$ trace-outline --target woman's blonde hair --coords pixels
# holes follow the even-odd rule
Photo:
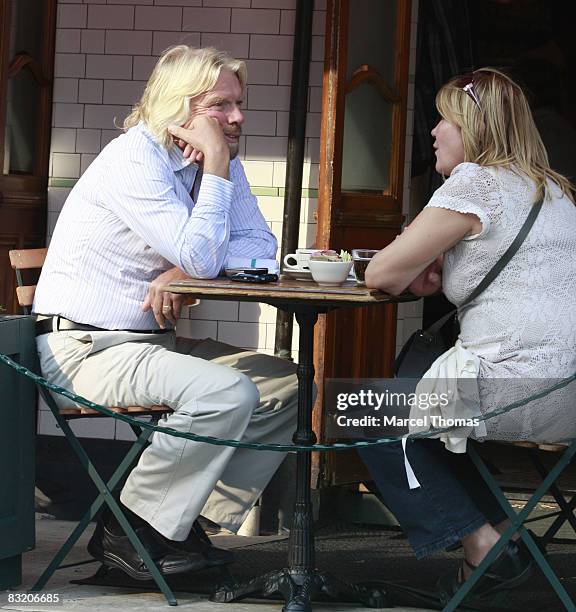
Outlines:
[[[563,193],[573,200],[573,187],[568,179],[550,168],[547,153],[535,123],[525,95],[520,86],[504,73],[494,68],[483,68],[466,75],[454,78],[441,88],[436,97],[436,106],[442,118],[460,127],[466,161],[476,163],[482,166],[507,166],[526,175],[536,183],[538,197],[546,196],[546,179],[550,179],[559,186]]]
[[[213,48],[195,48],[185,45],[179,45],[170,48],[163,52],[148,81],[141,99],[133,108],[131,113],[125,120],[123,125],[124,131],[143,121],[159,143],[168,148],[173,144],[171,136],[167,130],[169,124],[182,125],[190,118],[190,100],[212,89],[215,85],[223,68],[236,74],[243,89],[246,83],[246,67],[244,62],[233,58],[226,53]]]

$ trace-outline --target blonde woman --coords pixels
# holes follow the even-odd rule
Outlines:
[[[419,295],[430,295],[442,290],[456,306],[463,303],[516,237],[534,203],[544,197],[542,209],[524,243],[498,277],[477,299],[458,312],[461,332],[454,351],[443,362],[443,368],[433,365],[427,377],[450,371],[457,377],[464,375],[454,354],[462,355],[478,381],[479,410],[484,413],[527,395],[524,381],[564,378],[576,372],[576,210],[569,181],[550,169],[546,153],[521,88],[505,74],[490,67],[451,80],[438,92],[436,103],[441,119],[433,130],[436,170],[447,179],[404,233],[374,257],[366,271],[366,285],[397,294],[408,288]],[[457,574],[441,580],[441,588],[448,598],[499,539],[507,519],[465,454],[452,454],[437,440],[416,440],[407,445],[406,453],[418,484],[410,489],[400,444],[363,451],[363,456],[385,501],[402,524],[418,558],[462,542],[465,558]],[[559,440],[576,436],[573,402],[562,393],[485,422],[485,428],[476,428],[471,436],[481,439]],[[530,562],[521,545],[511,540],[472,592],[486,596],[520,584],[530,575]],[[493,379],[508,379],[505,385]]]

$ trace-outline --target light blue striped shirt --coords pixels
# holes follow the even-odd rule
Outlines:
[[[193,277],[210,278],[219,274],[230,257],[275,259],[277,244],[252,194],[241,163],[236,157],[230,164],[230,181],[207,173],[203,175],[196,202],[190,194],[199,167],[185,159],[177,146],[167,150],[156,142],[141,122],[108,144],[81,177],[69,195],[58,219],[35,295],[34,313],[59,314],[71,320],[108,329],[150,329],[158,327],[151,311],[144,313],[141,309],[151,281],[172,266],[177,266]]]

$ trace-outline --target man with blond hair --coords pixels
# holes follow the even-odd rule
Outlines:
[[[42,371],[49,380],[103,405],[165,405],[174,410],[159,423],[180,431],[253,442],[289,443],[295,428],[297,397],[296,369],[292,363],[209,340],[195,341],[175,336],[174,329],[182,305],[181,296],[160,291],[169,282],[187,277],[211,278],[242,258],[275,259],[277,244],[258,207],[237,156],[243,116],[241,105],[247,76],[244,63],[214,49],[194,49],[181,44],[166,51],[160,58],[137,105],[125,122],[125,132],[106,146],[73,188],[59,217],[36,292],[34,312],[45,317],[41,322],[37,342]],[[119,498],[130,520],[163,573],[178,573],[230,562],[230,554],[209,545],[199,534],[196,520],[200,513],[230,530],[236,531],[283,459],[284,454],[210,445],[156,433],[128,478]],[[139,579],[150,579],[150,573],[111,514],[101,520],[88,547],[94,557]]]

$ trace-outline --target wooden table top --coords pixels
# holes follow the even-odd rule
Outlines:
[[[286,302],[297,303],[312,303],[337,306],[352,305],[360,306],[364,305],[394,303],[416,300],[420,298],[408,293],[397,296],[387,294],[379,290],[357,285],[354,281],[349,281],[337,286],[320,286],[312,281],[300,281],[281,277],[278,282],[268,283],[254,283],[233,281],[223,277],[214,279],[191,279],[175,282],[161,288],[165,291],[189,294],[197,298],[246,301],[256,301],[274,303]]]

